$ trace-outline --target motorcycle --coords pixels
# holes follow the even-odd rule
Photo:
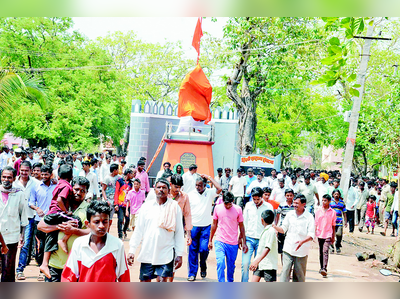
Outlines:
[[[391,275],[395,276],[400,277],[400,275],[396,273],[391,272],[390,270],[385,269],[381,269],[379,270],[382,275],[387,276],[391,276]],[[399,281],[400,283],[400,280]]]

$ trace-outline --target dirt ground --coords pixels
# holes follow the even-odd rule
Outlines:
[[[379,234],[383,229],[377,227],[374,235],[366,234],[365,230],[361,234],[357,229],[353,234],[349,234],[347,228],[345,231],[342,252],[341,254],[331,254],[329,259],[328,272],[328,277],[323,279],[319,272],[319,264],[318,247],[317,243],[313,243],[312,247],[308,260],[306,282],[397,282],[399,279],[393,276],[387,277],[382,276],[379,272],[379,268],[373,267],[371,259],[364,262],[359,262],[354,253],[366,251],[372,251],[379,255],[385,255],[390,249],[395,242],[395,237],[384,237]],[[208,273],[206,279],[197,278],[196,282],[217,282],[216,263],[215,252],[211,250],[208,260]],[[26,269],[24,273],[27,278],[25,281],[36,282],[39,271],[35,261],[33,261]],[[183,267],[177,271],[175,281],[186,282],[187,276],[187,253],[185,253],[183,259]],[[135,262],[134,266],[130,267],[131,281],[135,282],[139,282],[139,272],[140,264]],[[239,282],[241,278],[241,252],[240,250],[236,262],[235,281]],[[116,226],[117,220],[115,217],[111,230],[111,234],[117,236],[117,231]],[[129,247],[129,238],[132,232],[128,232],[128,239],[124,241],[126,253],[128,253]],[[281,265],[279,265],[278,274],[280,273]]]

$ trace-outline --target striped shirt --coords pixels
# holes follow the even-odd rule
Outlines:
[[[336,212],[336,226],[343,226],[343,214],[347,212],[345,204],[341,199],[337,204],[335,201],[336,200],[332,200],[330,205],[332,209]]]
[[[289,212],[295,209],[294,208],[293,203],[291,206],[287,205],[287,202],[285,202],[285,204],[278,207],[277,213],[280,214],[280,222],[279,226],[281,226],[283,221],[285,218],[288,212]]]

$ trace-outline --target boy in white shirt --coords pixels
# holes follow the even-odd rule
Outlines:
[[[278,244],[276,234],[274,229],[272,226],[275,216],[274,212],[270,210],[265,210],[261,215],[261,221],[264,227],[264,230],[260,238],[259,245],[259,250],[256,258],[250,266],[250,270],[254,271],[253,275],[252,282],[259,282],[262,276],[266,282],[273,282],[277,280],[278,252]]]

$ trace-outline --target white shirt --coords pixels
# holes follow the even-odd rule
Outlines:
[[[39,161],[35,159],[33,159],[35,158],[31,159],[28,157],[27,156],[26,161],[29,161],[30,162],[32,166],[36,163]]]
[[[264,188],[269,186],[267,184],[263,179],[260,183],[257,179],[250,183],[251,184],[247,187],[246,192],[246,194],[249,195],[251,194],[251,190],[256,187]]]
[[[34,187],[41,182],[35,178],[34,178],[30,176],[29,179],[25,187],[19,180],[19,175],[13,183],[13,187],[19,189],[24,192],[24,196],[26,201],[26,205],[27,209],[26,212],[28,219],[34,218],[35,216],[35,212],[33,209],[29,208],[28,202],[30,198],[32,188]]]
[[[83,169],[78,176],[82,176],[89,180],[90,184],[89,189],[87,193],[85,198],[93,198],[93,196],[95,193],[98,197],[100,194],[98,186],[97,178],[96,174],[90,171],[89,171],[87,175]]]
[[[278,186],[272,190],[271,197],[271,199],[276,201],[280,203],[280,204],[284,204],[286,202],[285,191],[285,187],[281,188]]]
[[[217,194],[215,188],[208,189],[206,188],[203,194],[198,193],[197,190],[191,191],[193,192],[188,193],[190,206],[191,210],[192,220],[192,225],[195,227],[205,227],[211,225],[212,221],[212,216],[211,214],[213,201]]]
[[[144,202],[144,203],[139,211],[135,229],[129,244],[130,246],[129,253],[135,254],[137,248],[141,243],[141,248],[136,260],[142,263],[149,263],[153,265],[165,265],[171,262],[174,258],[174,250],[176,256],[182,256],[185,248],[182,210],[176,202],[177,213],[176,218],[176,230],[171,232],[159,227],[159,222],[165,208],[166,204],[160,206],[157,201]],[[166,203],[173,200],[168,198]]]
[[[110,168],[111,164],[107,164],[107,162],[103,162],[103,163],[100,169],[99,179],[101,183],[103,183],[105,178],[110,174]]]
[[[285,231],[286,235],[283,251],[293,256],[299,257],[303,257],[308,256],[312,241],[306,242],[296,251],[295,250],[298,245],[296,242],[301,241],[309,237],[315,238],[315,223],[314,218],[309,212],[305,210],[302,215],[298,217],[295,211],[291,211],[290,210],[283,221],[281,228]]]
[[[272,189],[275,187],[275,182],[277,183],[278,178],[276,178],[278,177],[274,178],[272,176],[265,178],[265,179],[268,185],[267,186]]]
[[[161,178],[165,171],[164,170],[160,170],[157,174],[156,179],[157,181],[160,177]]]
[[[0,230],[6,244],[13,244],[19,242],[20,236],[21,227],[24,227],[28,225],[28,218],[26,212],[28,208],[23,191],[19,191],[14,193],[9,193],[8,200],[6,204],[4,204],[2,198],[0,198]]]
[[[0,155],[0,170],[4,169],[3,168],[7,166],[7,163],[8,159],[12,157],[13,156],[9,153],[7,154],[4,150]]]
[[[97,270],[104,266],[104,262],[109,262],[109,260],[101,260],[111,253],[114,259],[111,261],[116,263],[115,272],[116,278],[118,279],[123,275],[129,273],[126,261],[123,242],[117,238],[108,233],[104,247],[98,252],[96,254],[90,246],[90,242],[91,234],[90,234],[77,238],[72,245],[71,252],[67,261],[64,269],[66,268],[72,272],[79,281],[81,264],[88,270],[89,277],[97,265]],[[101,277],[101,273],[100,271],[96,273]]]
[[[189,170],[188,172],[184,173],[182,177],[183,181],[183,185],[182,189],[185,193],[189,193],[195,190],[196,182],[197,177],[199,176],[197,173],[191,174]]]
[[[235,176],[230,180],[229,185],[232,186],[232,190],[231,191],[235,197],[243,197],[244,195],[244,188],[247,184],[247,182],[246,178],[242,176],[240,178],[237,176]]]
[[[293,193],[298,193],[299,187],[299,183],[300,182],[296,181],[296,184],[293,185],[292,181],[291,181],[288,187],[289,188],[293,190],[295,192]]]
[[[246,237],[254,238],[255,239],[259,239],[264,229],[261,220],[261,215],[265,210],[269,210],[273,211],[273,208],[271,204],[264,202],[261,206],[257,208],[257,207],[253,201],[249,201],[246,205],[243,213],[245,232]]]
[[[323,194],[324,195],[328,193],[329,184],[327,180],[325,183],[322,183],[322,181],[318,181],[320,182],[316,183],[316,188],[317,188],[320,201],[322,201]]]

